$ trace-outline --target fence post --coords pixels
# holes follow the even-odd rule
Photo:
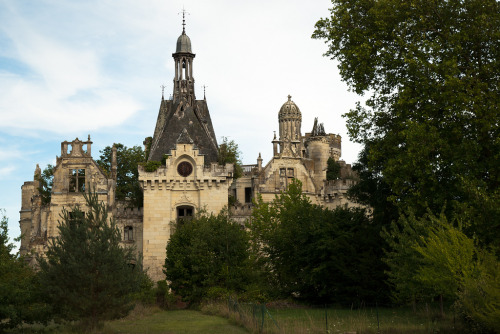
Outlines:
[[[265,308],[264,304],[261,304],[261,314],[262,318],[261,323],[261,332],[263,332],[263,329],[265,317]]]
[[[326,333],[328,334],[329,331],[328,326],[328,321],[327,308],[327,304],[325,304],[325,317]]]

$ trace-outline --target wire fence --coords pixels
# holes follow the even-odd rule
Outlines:
[[[354,303],[349,307],[345,308],[330,304],[309,306],[285,305],[272,305],[249,303],[241,303],[234,299],[229,298],[227,302],[227,308],[232,317],[236,318],[246,327],[257,333],[399,333],[403,332],[412,333],[433,333],[440,331],[461,333],[461,329],[452,308],[447,308],[445,315],[441,314],[438,303],[425,303],[407,307],[396,307],[392,305],[358,303]]]

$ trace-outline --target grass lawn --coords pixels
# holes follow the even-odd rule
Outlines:
[[[440,317],[437,309],[426,308],[414,311],[409,308],[372,308],[366,307],[361,309],[331,308],[309,308],[305,307],[285,308],[275,308],[263,309],[259,306],[251,304],[243,303],[230,307],[226,304],[221,303],[204,306],[204,311],[209,313],[222,315],[243,324],[254,332],[279,333],[309,334],[314,333],[342,333],[373,334],[377,333],[384,334],[410,334],[441,333],[467,333],[461,327],[460,321],[454,319],[453,311],[446,312],[444,318]]]
[[[184,334],[207,333],[215,333],[232,334],[249,333],[246,329],[233,324],[227,319],[222,317],[204,314],[198,311],[188,310],[167,311],[155,310],[138,310],[136,309],[127,317],[123,319],[105,322],[104,328],[94,333],[109,334],[121,333],[140,334]],[[76,325],[57,325],[53,324],[45,327],[33,325],[10,331],[7,333],[21,333],[32,334],[36,333],[45,334],[70,334],[79,332]]]
[[[243,328],[232,324],[226,319],[221,317],[202,314],[201,312],[190,310],[180,310],[176,311],[160,311],[149,316],[138,319],[128,319],[112,321],[106,323],[102,333],[142,333],[146,334],[151,333],[170,333],[174,334],[181,333],[191,334],[200,333],[219,333],[230,334],[249,333]]]

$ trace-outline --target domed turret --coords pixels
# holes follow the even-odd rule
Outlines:
[[[297,105],[291,100],[291,96],[288,94],[288,101],[283,104],[278,114],[279,124],[279,137],[281,152],[287,156],[301,156],[301,112]]]
[[[185,31],[184,30],[177,40],[176,53],[192,53],[191,48],[191,43],[190,39],[185,33]]]
[[[296,104],[291,100],[291,96],[289,94],[288,97],[288,101],[283,104],[280,110],[278,115],[280,123],[283,120],[291,118],[301,120],[301,114],[300,110]]]

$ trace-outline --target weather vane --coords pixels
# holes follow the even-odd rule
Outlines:
[[[185,10],[184,7],[184,5],[182,10],[183,20],[183,24],[182,22],[183,30],[183,35],[185,32],[185,14],[191,15],[190,14],[190,13]],[[179,14],[182,12],[177,13]]]

